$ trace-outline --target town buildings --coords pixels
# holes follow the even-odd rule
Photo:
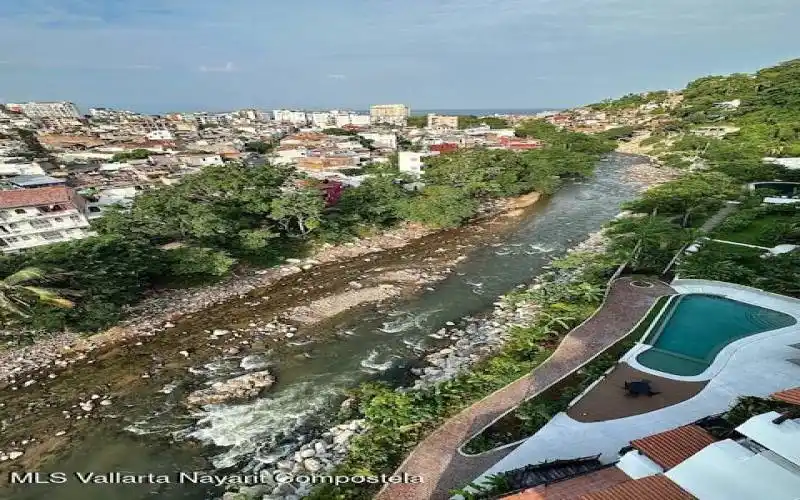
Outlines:
[[[32,119],[53,118],[71,118],[76,119],[81,117],[79,110],[72,102],[30,102],[17,104],[9,103],[5,105],[9,110],[21,113]]]
[[[276,122],[302,126],[308,125],[309,121],[309,117],[305,111],[280,109],[278,110],[272,110],[273,118]]]
[[[410,115],[410,110],[406,105],[400,104],[388,104],[384,105],[374,105],[370,107],[370,118],[372,124],[384,124],[398,126],[405,126]]]
[[[86,201],[71,188],[58,186],[0,191],[0,250],[6,253],[11,253],[28,248],[87,237],[92,235],[86,215],[87,210]]]

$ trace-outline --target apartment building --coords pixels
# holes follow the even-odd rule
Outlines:
[[[71,188],[60,186],[16,190],[0,191],[0,252],[11,253],[25,249],[65,241],[84,238],[92,235],[86,213],[86,201]]]
[[[61,101],[63,102],[32,102],[16,104],[10,103],[6,105],[8,109],[19,112],[32,119],[51,118],[80,118],[81,116],[77,107],[71,102]]]
[[[280,110],[273,110],[273,120],[280,123],[288,123],[294,125],[307,125],[309,122],[309,117],[305,111],[288,110],[282,109]]]
[[[331,127],[335,125],[335,120],[334,115],[330,112],[320,111],[310,113],[310,118],[311,124],[315,127],[322,128],[326,128]]]
[[[430,152],[426,153],[420,152],[415,152],[403,151],[398,153],[398,168],[400,172],[408,173],[414,176],[419,177],[424,169],[425,167],[423,160],[425,157],[438,155],[438,152]]]
[[[370,107],[370,118],[372,124],[386,124],[400,126],[404,126],[410,113],[410,109],[406,105],[400,104],[389,104],[385,105],[374,105]]]
[[[432,113],[427,115],[427,129],[458,129],[458,116],[445,116]]]
[[[393,133],[379,133],[363,132],[358,134],[360,136],[367,140],[372,141],[375,147],[385,149],[397,149],[397,135]]]
[[[366,127],[370,125],[370,115],[363,114],[349,113],[342,112],[334,115],[335,126],[341,128],[347,126],[362,127]]]

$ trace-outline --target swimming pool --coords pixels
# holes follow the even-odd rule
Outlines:
[[[793,325],[797,321],[787,314],[715,295],[699,294],[687,294],[676,297],[656,324],[645,342],[653,347],[638,355],[636,360],[645,367],[680,376],[691,376],[700,374],[711,364],[718,353],[728,344],[748,336]]]

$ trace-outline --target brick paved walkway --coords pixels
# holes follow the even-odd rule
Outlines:
[[[612,345],[627,334],[645,314],[658,296],[675,293],[669,286],[655,281],[653,288],[638,288],[630,285],[631,278],[622,278],[613,283],[605,305],[590,319],[567,335],[552,356],[526,376],[508,385],[449,419],[416,447],[395,473],[423,476],[424,484],[389,484],[378,493],[376,500],[440,500],[449,498],[451,490],[464,487],[495,463],[511,452],[512,448],[470,457],[460,454],[457,449],[468,439],[488,424],[519,404],[527,397],[532,397],[577,368],[597,353]]]

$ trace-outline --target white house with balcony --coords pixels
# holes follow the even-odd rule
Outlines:
[[[438,152],[415,152],[403,151],[398,153],[398,168],[400,172],[407,173],[417,177],[419,177],[425,167],[424,162],[425,157],[438,155]]]
[[[0,191],[0,252],[12,253],[29,248],[66,241],[85,238],[94,234],[90,229],[90,225],[86,215],[86,201],[72,189],[64,186]]]

